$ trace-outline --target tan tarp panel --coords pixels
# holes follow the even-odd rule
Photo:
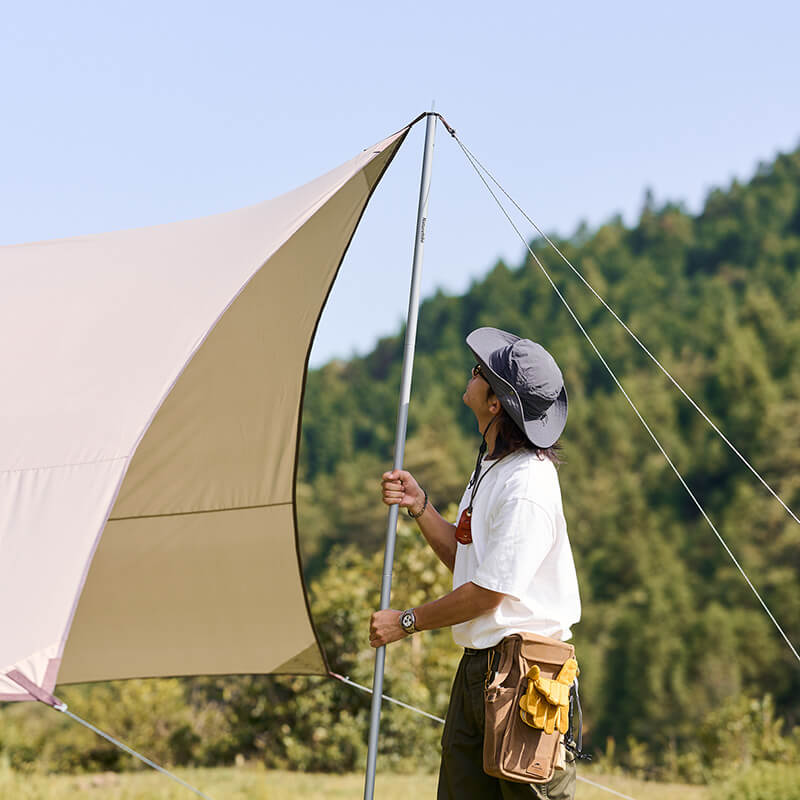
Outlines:
[[[325,666],[308,613],[297,552],[294,487],[303,386],[312,339],[333,279],[371,194],[406,134],[408,127],[317,180],[272,201],[214,217],[130,231],[0,248],[0,565],[0,699],[32,699],[8,674],[23,675],[48,693],[60,683],[148,676],[279,672],[324,673]]]

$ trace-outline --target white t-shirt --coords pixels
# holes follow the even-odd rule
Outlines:
[[[453,589],[469,581],[483,587],[506,595],[495,609],[451,628],[457,645],[478,649],[491,647],[511,633],[526,631],[562,640],[571,638],[570,627],[579,621],[581,609],[577,579],[564,516],[556,467],[549,459],[521,449],[497,462],[484,459],[471,519],[472,544],[458,543],[453,575]],[[469,503],[472,488],[468,486],[459,505],[458,518]]]

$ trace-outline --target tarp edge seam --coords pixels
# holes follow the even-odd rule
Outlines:
[[[229,507],[214,509],[203,509],[187,511],[157,513],[155,514],[134,515],[121,517],[109,517],[107,522],[118,521],[124,521],[142,519],[164,518],[168,517],[194,515],[258,509],[273,507],[292,506],[292,500],[273,503],[258,504],[243,506]]]

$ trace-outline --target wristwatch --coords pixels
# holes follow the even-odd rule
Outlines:
[[[408,609],[403,611],[400,617],[400,625],[407,634],[412,634],[418,631],[416,627],[416,617],[413,609]]]

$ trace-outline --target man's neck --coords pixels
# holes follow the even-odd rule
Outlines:
[[[481,425],[481,431],[486,431],[484,438],[485,438],[487,445],[487,453],[490,458],[494,451],[497,433],[497,421],[494,422],[490,419]],[[489,426],[487,431],[486,429],[487,425]]]

